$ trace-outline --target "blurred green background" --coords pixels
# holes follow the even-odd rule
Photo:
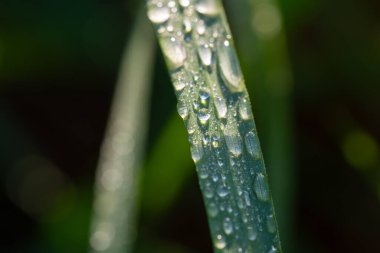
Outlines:
[[[87,251],[95,169],[111,103],[121,55],[128,39],[138,9],[143,1],[97,0],[35,0],[0,0],[0,184],[1,252],[25,252],[78,253]],[[294,229],[293,243],[297,252],[379,252],[380,220],[380,29],[380,2],[376,0],[344,0],[329,1],[281,0],[279,4],[283,14],[289,61],[293,84],[287,103],[291,109],[291,116],[287,115],[293,134],[290,140],[295,156],[287,158],[295,162],[291,174],[294,193],[291,218]],[[185,131],[179,118],[175,116],[175,97],[160,53],[158,51],[155,70],[146,161],[143,171],[140,220],[137,235],[136,252],[212,252],[206,217],[193,165],[188,151]],[[271,128],[258,108],[271,104],[271,100],[255,99],[255,84],[247,77],[247,85],[253,98],[259,132],[263,132],[264,156],[277,147],[265,144],[266,129]],[[251,41],[246,30],[249,25],[243,25],[235,8],[227,8],[233,32],[241,40]],[[241,66],[246,74],[258,72],[246,59]],[[244,48],[237,49],[243,55]]]

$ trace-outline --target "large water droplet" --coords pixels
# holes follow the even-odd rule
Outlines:
[[[260,173],[259,172],[255,179],[254,184],[254,190],[256,194],[258,199],[262,201],[268,201],[269,199],[269,189],[266,177],[264,174]]]
[[[231,91],[240,91],[243,89],[242,80],[242,76],[236,53],[233,47],[231,46],[229,41],[226,41],[218,43],[217,53],[219,61],[219,65],[223,78]]]
[[[185,48],[180,41],[179,41],[173,37],[169,38],[170,37],[162,37],[160,41],[161,41],[161,46],[164,53],[168,61],[168,64],[172,70],[180,67],[183,65],[186,58],[186,52]]]
[[[154,23],[159,24],[164,22],[168,20],[170,16],[170,10],[167,6],[160,4],[162,5],[153,5],[149,6],[148,12],[148,16],[150,20]]]
[[[226,187],[222,185],[220,185],[217,190],[218,195],[223,198],[224,197],[228,195],[229,193],[228,189]]]
[[[214,244],[217,249],[224,249],[226,247],[226,243],[225,238],[221,235],[220,234],[216,236],[215,242]]]
[[[198,12],[201,14],[208,16],[215,16],[219,13],[220,9],[220,8],[216,0],[197,0],[196,7],[197,12]]]
[[[246,135],[245,137],[245,141],[246,147],[249,153],[255,159],[259,159],[261,156],[259,141],[257,136],[253,131],[249,131]]]
[[[239,114],[241,118],[241,119],[246,120],[252,119],[253,118],[250,104],[248,99],[242,97],[239,102]]]
[[[252,227],[248,227],[247,229],[248,239],[252,241],[256,240],[257,236],[257,231],[256,229]]]
[[[210,66],[212,61],[212,52],[210,48],[207,44],[203,45],[200,45],[198,48],[198,53],[202,63],[205,66]]]
[[[229,235],[233,233],[233,225],[231,219],[227,217],[227,219],[226,217],[223,222],[223,226],[224,232],[227,234],[225,235]]]
[[[273,215],[269,215],[267,218],[267,228],[270,233],[275,233],[277,229],[276,227],[276,223]]]

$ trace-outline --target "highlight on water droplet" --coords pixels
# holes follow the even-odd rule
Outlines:
[[[222,42],[218,42],[217,47],[217,53],[219,62],[219,66],[223,79],[229,88],[232,92],[241,91],[243,88],[243,80],[238,60],[233,46],[231,46],[229,41],[226,40]]]
[[[245,138],[245,142],[248,153],[255,159],[259,159],[261,156],[261,154],[259,142],[257,135],[252,131],[250,131],[246,134]]]
[[[215,239],[214,246],[218,249],[224,249],[226,246],[226,242],[224,237],[222,237],[224,236],[220,234],[218,235],[217,235]]]
[[[186,58],[186,52],[185,48],[179,40],[178,40],[174,37],[161,37],[160,40],[161,46],[165,56],[167,60],[168,65],[170,66],[170,69],[175,69],[180,67],[183,65]]]
[[[233,233],[233,225],[231,219],[228,217],[226,217],[223,222],[223,226],[224,232],[227,234],[225,235],[229,235]]]
[[[255,179],[254,184],[254,190],[258,199],[262,201],[268,201],[269,199],[269,189],[266,177],[264,174],[260,173],[259,172]]]
[[[168,20],[170,16],[170,9],[166,6],[161,3],[162,4],[153,4],[148,6],[148,17],[153,23],[158,24],[162,23]]]

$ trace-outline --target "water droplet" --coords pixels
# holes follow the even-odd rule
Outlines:
[[[202,63],[205,66],[210,66],[212,61],[212,52],[209,46],[207,44],[205,45],[200,45],[198,48],[198,53]]]
[[[233,233],[233,225],[231,219],[227,217],[227,219],[226,217],[223,222],[223,226],[224,232],[227,234],[225,235],[229,235]]]
[[[256,194],[258,199],[262,201],[268,201],[269,199],[269,189],[268,184],[266,178],[266,176],[261,173],[258,173],[257,177],[255,178],[254,185],[254,190]]]
[[[148,16],[150,20],[154,23],[159,24],[164,22],[168,20],[170,16],[170,10],[167,6],[161,5],[150,5],[148,11]]]
[[[219,180],[219,177],[217,173],[213,173],[212,175],[212,179],[215,183],[216,182]]]
[[[207,105],[210,97],[210,95],[209,91],[205,90],[200,90],[199,92],[199,96],[202,104],[205,105]]]
[[[255,228],[251,227],[248,227],[247,229],[248,239],[252,241],[256,240],[257,236],[257,232]]]
[[[202,159],[204,153],[202,143],[199,141],[198,141],[194,143],[193,144],[190,148],[191,150],[191,154],[192,158],[194,161],[196,163]]]
[[[226,243],[225,238],[221,235],[220,234],[216,236],[215,242],[214,244],[217,249],[224,249],[226,247]]]
[[[209,16],[216,16],[219,12],[220,9],[218,4],[216,0],[198,0],[195,7],[197,12],[204,15]]]
[[[224,130],[224,134],[228,150],[235,156],[238,157],[242,152],[242,139],[238,131],[236,122],[232,114],[229,114],[226,126]]]
[[[203,108],[199,110],[198,114],[198,118],[201,124],[206,124],[208,121],[210,117],[210,114],[207,108]]]
[[[177,110],[181,118],[186,119],[188,115],[188,109],[185,102],[183,100],[179,100],[177,104]]]
[[[261,156],[259,141],[257,136],[253,131],[249,131],[246,135],[245,137],[245,141],[246,147],[249,153],[255,159],[259,159]]]
[[[204,190],[204,194],[206,198],[212,198],[214,196],[214,192],[212,188],[210,186],[206,186]]]
[[[244,192],[244,196],[245,202],[247,206],[251,206],[251,200],[250,199],[249,192],[245,191]]]
[[[186,7],[189,6],[190,2],[190,0],[179,0],[179,2],[182,7]]]
[[[253,118],[250,104],[248,99],[242,97],[239,102],[239,114],[241,118],[241,119],[246,120],[252,119]]]
[[[219,62],[219,66],[224,80],[231,91],[240,91],[243,89],[242,80],[242,76],[238,60],[234,49],[227,40],[221,43],[219,41],[217,51]]]
[[[190,33],[192,30],[192,24],[189,18],[187,17],[186,16],[183,20],[183,25],[185,33]]]
[[[218,209],[216,205],[213,203],[212,203],[209,205],[208,212],[211,217],[216,217],[218,213]]]
[[[191,113],[189,118],[187,122],[187,130],[189,134],[193,134],[197,129],[198,127],[196,117],[194,113]]]
[[[222,185],[220,185],[217,190],[218,195],[223,198],[224,197],[228,195],[229,193],[228,189],[226,187]]]
[[[267,218],[267,228],[270,233],[275,233],[277,229],[276,227],[276,223],[273,215],[269,215]]]
[[[169,38],[170,37],[162,37],[160,41],[161,42],[161,46],[166,57],[168,61],[168,64],[172,70],[180,67],[183,65],[186,58],[186,52],[185,48],[180,41],[179,41],[173,37]]]
[[[217,96],[219,97],[215,97],[214,102],[217,113],[219,118],[225,118],[227,113],[227,109],[226,100],[224,98]]]
[[[208,177],[208,173],[207,168],[206,168],[202,166],[200,168],[199,166],[198,173],[200,178],[202,179],[206,179]]]
[[[196,25],[196,30],[199,35],[201,35],[205,34],[206,28],[205,24],[203,20],[199,20],[197,24]]]

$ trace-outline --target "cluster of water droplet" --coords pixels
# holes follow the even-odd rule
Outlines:
[[[265,170],[250,103],[230,33],[220,0],[150,0],[147,5],[149,18],[154,24],[171,76],[178,100],[177,109],[179,114],[184,120],[188,132],[192,158],[196,164],[200,185],[207,209],[216,252],[278,252],[279,246],[278,233]],[[270,245],[261,243],[270,241]]]

